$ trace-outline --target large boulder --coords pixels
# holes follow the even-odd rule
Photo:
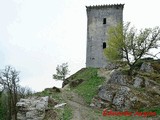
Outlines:
[[[101,99],[105,101],[112,102],[113,99],[119,87],[118,85],[114,84],[108,84],[110,85],[101,86],[99,89],[98,95]]]
[[[156,87],[151,88],[142,92],[141,90],[137,90],[136,88],[122,85],[114,84],[107,84],[105,85],[100,87],[98,94],[99,99],[100,99],[104,102],[111,105],[107,108],[110,109],[114,108],[114,110],[122,111],[127,110],[138,110],[143,107],[150,107],[159,104],[160,98],[160,91],[158,86]],[[93,104],[97,104],[99,103],[95,103]],[[99,106],[102,107],[102,106],[103,105]]]
[[[76,79],[78,80],[71,81],[70,84],[71,87],[76,87],[84,81],[83,79]]]
[[[100,86],[98,92],[98,97],[94,98],[92,101],[91,106],[102,108],[104,108],[121,111],[130,110],[136,111],[144,107],[150,107],[160,105],[159,100],[160,102],[160,84],[157,83],[157,82],[139,74],[135,75],[137,76],[132,76],[132,80],[130,76],[124,75],[121,71],[116,69],[110,72],[109,80],[106,80],[106,83]]]
[[[117,108],[117,110],[121,110],[130,109],[131,105],[131,101],[128,99],[131,99],[127,97],[129,96],[132,97],[134,96],[131,96],[131,92],[129,91],[131,91],[129,87],[125,86],[120,86],[117,92],[116,93],[115,97],[114,95],[113,103]]]
[[[136,76],[134,82],[133,86],[137,88],[140,88],[145,86],[145,81],[144,83],[145,80],[143,78]]]
[[[110,74],[110,78],[107,83],[109,84],[114,83],[114,84],[127,85],[127,75],[125,75],[119,70],[112,70]]]
[[[141,66],[140,70],[144,72],[146,72],[150,73],[154,71],[153,67],[152,67],[150,62],[144,62]]]

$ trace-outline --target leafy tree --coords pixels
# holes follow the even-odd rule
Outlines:
[[[0,120],[9,120],[14,119],[12,120],[17,120],[17,111],[16,104],[19,99],[28,96],[32,95],[33,91],[28,87],[23,87],[19,85],[19,72],[17,70],[10,66],[6,66],[5,69],[0,70]]]
[[[7,109],[6,116],[7,114],[7,119],[9,120],[13,119],[17,120],[17,113],[16,104],[18,100],[17,95],[18,95],[17,93],[17,89],[19,85],[18,83],[19,81],[19,72],[14,69],[14,68],[10,66],[6,66],[4,70],[1,70],[0,75],[0,83],[3,94],[2,95],[3,101],[1,101],[1,105],[3,106],[5,106],[3,107]]]
[[[68,68],[68,63],[62,63],[61,65],[57,65],[56,70],[56,74],[53,74],[53,79],[61,80],[65,80],[66,77],[69,73],[70,72]]]
[[[159,53],[154,54],[154,55],[150,53],[152,49],[160,47],[160,27],[150,28],[141,29],[138,34],[137,31],[138,30],[134,28],[136,27],[130,27],[130,23],[125,23],[127,24],[118,24],[117,26],[113,27],[110,28],[108,32],[109,32],[108,47],[104,50],[105,56],[106,54],[107,59],[113,62],[117,62],[122,61],[122,59],[126,61],[130,68],[130,72],[129,72],[131,75],[134,68],[134,66],[137,62],[139,60],[143,57],[147,56],[148,55],[153,57],[157,57],[155,56]]]

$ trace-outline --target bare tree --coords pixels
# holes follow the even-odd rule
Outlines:
[[[19,86],[18,89],[18,97],[20,98],[24,98],[33,94],[34,92],[30,89],[32,88]]]

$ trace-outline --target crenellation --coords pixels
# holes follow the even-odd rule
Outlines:
[[[86,8],[94,8],[101,7],[99,8],[105,7],[109,8],[112,7],[110,8],[114,7],[112,8],[117,7],[122,7],[123,9],[124,5],[125,4],[107,4],[109,5],[103,4],[105,5],[98,5],[86,6]]]

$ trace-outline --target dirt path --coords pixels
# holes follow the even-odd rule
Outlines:
[[[100,117],[96,116],[94,112],[90,107],[85,107],[87,106],[81,97],[76,94],[76,93],[69,91],[70,92],[63,91],[62,93],[62,97],[65,101],[66,99],[67,104],[72,108],[73,112],[73,116],[72,120],[101,120]]]

